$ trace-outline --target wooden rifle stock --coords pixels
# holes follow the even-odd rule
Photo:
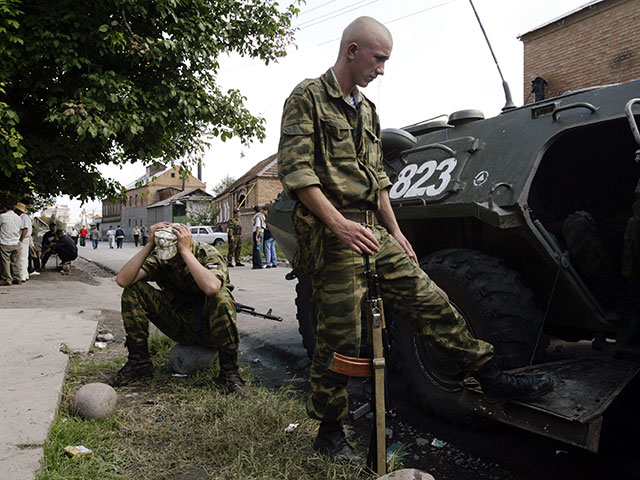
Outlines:
[[[383,331],[385,324],[383,303],[380,294],[377,276],[371,270],[368,254],[363,254],[365,261],[365,274],[367,282],[366,314],[368,321],[370,338],[372,346],[372,359],[350,357],[334,352],[329,364],[329,369],[337,373],[354,377],[373,377],[374,383],[374,407],[375,429],[372,433],[367,462],[369,468],[374,469],[379,476],[386,475],[386,419],[385,396],[385,360],[383,344]]]

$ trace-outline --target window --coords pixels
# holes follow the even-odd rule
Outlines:
[[[198,228],[195,228],[194,227],[190,228],[191,235],[192,234],[197,234],[198,232]]]
[[[135,206],[139,205],[138,204],[138,194],[135,194]]]
[[[175,178],[175,172],[171,172],[171,178]]]
[[[132,196],[129,196],[129,205],[131,208],[132,204]]]
[[[208,232],[206,228],[200,227],[199,229],[199,233],[202,234],[207,234]]]
[[[131,219],[128,219],[128,226],[131,227]]]

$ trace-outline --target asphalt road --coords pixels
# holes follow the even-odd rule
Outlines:
[[[605,478],[627,479],[640,478],[635,467],[635,448],[625,449],[625,445],[632,446],[637,444],[634,436],[627,438],[606,433],[615,440],[606,445],[602,454],[598,455],[514,428],[500,425],[485,431],[471,431],[429,416],[417,408],[411,399],[411,395],[398,372],[391,372],[392,384],[391,394],[399,415],[389,422],[394,432],[392,442],[401,441],[409,451],[404,461],[406,467],[419,468],[432,473],[437,479],[474,480],[478,479],[497,480],[587,480]],[[275,269],[252,270],[249,261],[246,266],[229,269],[231,280],[235,286],[234,295],[237,301],[255,307],[259,312],[273,309],[273,313],[284,318],[284,322],[275,322],[244,315],[238,316],[243,361],[250,364],[254,373],[267,384],[275,386],[292,382],[303,389],[308,389],[307,378],[309,361],[302,346],[295,314],[295,281],[288,281],[283,277],[291,270],[285,265]],[[79,248],[81,257],[117,272],[138,250],[130,243],[125,243],[123,249],[109,249],[105,242],[101,242],[98,249],[94,250],[89,246]],[[445,441],[447,446],[441,448],[431,446],[433,439]],[[351,397],[358,401],[357,393]],[[423,438],[429,442],[425,447]]]

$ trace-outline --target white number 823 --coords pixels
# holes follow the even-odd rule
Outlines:
[[[409,164],[401,170],[396,181],[390,190],[389,195],[391,199],[415,197],[426,195],[430,197],[437,196],[445,190],[451,181],[451,174],[457,165],[457,161],[454,157],[443,160],[439,163],[434,160],[429,160],[418,166],[417,164]],[[440,172],[437,178],[436,183],[424,186],[436,172]],[[415,176],[419,176],[416,182],[412,184]]]

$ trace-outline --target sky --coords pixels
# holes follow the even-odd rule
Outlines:
[[[283,102],[302,79],[318,77],[335,63],[341,33],[348,24],[359,16],[370,16],[386,25],[393,37],[393,49],[384,74],[362,91],[377,106],[382,128],[401,127],[464,109],[480,109],[487,118],[499,114],[505,99],[499,74],[468,0],[307,0],[294,24],[297,28],[294,45],[289,48],[287,56],[268,66],[259,61],[233,55],[220,59],[218,81],[223,90],[238,88],[247,99],[246,105],[252,113],[266,119],[266,138],[262,143],[256,142],[247,147],[235,140],[223,142],[214,139],[203,160],[203,178],[209,190],[227,175],[238,178],[257,163],[277,151]],[[518,36],[590,2],[583,0],[473,0],[475,6],[517,106],[524,104],[523,48]],[[108,166],[101,167],[101,173],[125,184],[145,173],[144,164],[134,164],[123,168]],[[57,203],[71,206],[71,219],[78,217],[82,207],[79,201],[63,197]],[[101,211],[101,202],[89,202],[83,206],[88,211]],[[526,80],[528,96],[531,78]],[[287,4],[288,0],[280,0],[280,4]]]

